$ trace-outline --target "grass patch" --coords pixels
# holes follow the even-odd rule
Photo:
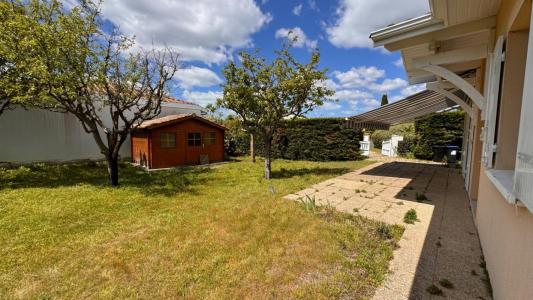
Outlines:
[[[305,199],[301,199],[299,200],[306,211],[311,212],[315,212],[317,209],[316,201],[315,200],[315,196],[311,197],[308,195],[306,195]]]
[[[327,179],[364,166],[370,162],[299,162],[276,160],[273,165],[274,180],[262,180],[263,164],[246,162],[246,158],[224,165],[149,172],[125,164],[121,169],[121,187],[115,188],[107,187],[104,163],[56,165],[39,164],[13,169],[0,169],[0,281],[0,298],[248,298],[369,298],[386,275],[394,247],[402,229],[320,207],[281,199],[284,195],[295,192]]]
[[[418,221],[417,213],[415,209],[409,209],[405,214],[403,219],[404,223],[409,224],[413,224],[417,221]]]

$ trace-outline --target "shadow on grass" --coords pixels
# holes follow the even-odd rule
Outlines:
[[[45,188],[66,187],[84,184],[105,188],[109,187],[107,173],[106,164],[102,162],[83,162],[84,163],[48,164],[41,163],[10,169],[0,169],[0,190],[5,189],[34,188],[40,187]],[[208,179],[202,175],[211,172],[211,168],[205,167],[188,167],[151,172],[121,162],[119,170],[119,188],[133,188],[146,195],[159,195],[170,196],[180,193],[196,193],[196,187],[205,184]]]
[[[316,175],[338,175],[349,172],[351,170],[348,168],[322,168],[319,167],[315,168],[310,168],[288,169],[282,168],[279,170],[272,170],[272,178],[277,179],[289,178],[297,176]]]

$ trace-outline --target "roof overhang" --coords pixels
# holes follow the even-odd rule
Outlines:
[[[444,22],[436,19],[430,13],[425,15],[398,23],[389,26],[371,33],[370,36],[374,43],[374,47],[385,46],[388,50],[387,45],[399,41],[435,31],[444,28]]]
[[[430,64],[442,66],[455,73],[459,73],[479,68],[483,62],[494,43],[494,29],[496,25],[496,16],[501,0],[475,0],[463,1],[441,0],[429,0],[431,9],[431,13],[386,27],[371,33],[370,37],[373,41],[375,47],[383,47],[390,51],[401,51],[403,63],[410,83],[414,84],[431,82],[440,79],[436,75],[421,67]]]

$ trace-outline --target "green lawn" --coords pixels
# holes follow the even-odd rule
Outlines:
[[[105,165],[94,163],[59,165],[38,165],[8,170],[0,168],[0,298],[212,298],[367,298],[385,276],[394,245],[403,229],[335,212],[327,207],[312,212],[300,203],[281,199],[284,195],[345,172],[365,166],[369,162],[307,162],[275,161],[273,165],[273,181],[262,180],[262,164],[240,160],[211,168],[190,168],[149,173],[130,166],[121,166],[121,188],[106,187]]]

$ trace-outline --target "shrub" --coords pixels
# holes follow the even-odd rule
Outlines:
[[[362,138],[362,131],[344,127],[345,120],[341,118],[315,118],[311,119],[300,119],[284,122],[283,126],[275,135],[272,148],[272,157],[293,160],[327,161],[358,160],[362,158],[359,148],[359,142]],[[225,133],[225,151],[227,156],[236,156],[249,154],[250,148],[250,136],[233,116],[225,119],[217,119],[216,121],[224,125],[227,129]],[[259,138],[256,138],[255,148],[258,155],[263,155],[263,145]]]
[[[431,159],[433,155],[432,145],[437,145],[439,146],[450,145],[462,146],[462,142],[464,119],[464,111],[451,111],[431,115],[425,118],[417,120],[415,123],[415,129],[417,136],[417,142],[413,149],[414,156],[421,159]]]
[[[285,122],[284,126],[275,135],[272,152],[272,157],[292,160],[333,161],[358,160],[362,158],[359,148],[359,142],[362,138],[362,132],[344,126],[345,122],[343,118],[315,118],[311,119],[301,119]],[[262,145],[258,139],[256,146],[258,154],[262,153]]]

